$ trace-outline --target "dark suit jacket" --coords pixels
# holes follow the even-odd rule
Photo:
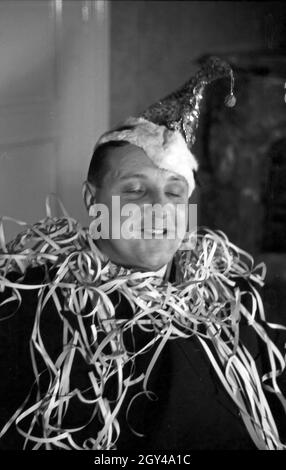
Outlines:
[[[134,401],[129,414],[129,426],[126,420],[127,405],[132,397],[141,390],[138,385],[131,388],[118,417],[122,429],[117,445],[118,450],[133,450],[137,451],[174,450],[181,451],[207,449],[240,449],[247,450],[255,447],[245,428],[238,411],[217,377],[206,355],[196,338],[169,340],[163,350],[150,377],[149,389],[158,397],[153,401],[142,395]],[[1,386],[0,391],[0,421],[1,428],[24,399],[34,380],[29,355],[29,340],[35,315],[35,307],[37,300],[37,291],[24,291],[22,306],[17,313],[6,321],[0,322],[0,338],[1,342],[0,357]],[[58,352],[57,327],[59,321],[52,302],[45,309],[43,328],[46,330],[47,346],[51,351]],[[23,438],[18,434],[13,426],[0,442],[0,449],[22,449]],[[241,330],[254,356],[259,356],[259,346],[249,328],[242,325]],[[84,410],[82,404],[75,402],[71,420],[76,424],[83,423],[88,414],[88,410]],[[147,367],[157,345],[151,350],[136,359],[136,373],[140,374]],[[85,430],[79,433],[77,442],[81,444],[86,437],[96,436],[96,425],[92,422]],[[44,275],[40,268],[27,273],[26,283],[37,282]],[[83,385],[86,377],[84,367],[79,361],[76,368],[77,380]],[[118,316],[132,315],[127,304],[122,301],[117,311]],[[141,331],[136,330],[137,346],[146,339]],[[114,398],[114,385],[111,380],[107,388],[109,398]],[[145,437],[139,437],[130,430],[131,426]],[[3,308],[1,317],[9,314],[10,304],[5,313]],[[131,338],[126,338],[127,344],[131,344]],[[111,294],[112,300],[116,301],[115,294]]]

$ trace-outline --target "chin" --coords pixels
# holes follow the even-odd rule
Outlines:
[[[170,260],[166,261],[161,261],[157,263],[152,262],[154,261],[145,260],[145,262],[141,264],[136,266],[136,267],[145,271],[157,271],[167,264]]]
[[[140,262],[140,266],[151,271],[156,271],[164,266],[170,262],[181,244],[181,240],[166,241],[159,240],[155,241],[153,240],[149,240],[141,245],[136,247],[137,249],[132,250],[134,254],[136,254],[137,264],[138,266]]]
[[[134,258],[134,265],[136,261],[136,266],[142,269],[147,270],[154,271],[158,270],[171,261],[177,249],[167,250],[163,250],[158,248],[156,249],[150,249],[142,251],[137,251],[136,256],[136,260]]]
[[[129,268],[133,268],[146,271],[156,271],[158,270],[171,261],[180,244],[181,243],[177,240],[119,240],[113,240],[112,244],[108,241],[105,247],[103,245],[101,248],[109,257],[115,263]]]

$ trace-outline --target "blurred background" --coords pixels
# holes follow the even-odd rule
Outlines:
[[[266,260],[268,269],[268,284],[264,299],[279,319],[284,314],[286,278],[286,55],[286,6],[285,2],[164,1],[0,0],[0,214],[31,222],[45,217],[45,198],[48,193],[57,193],[70,215],[87,225],[88,219],[82,202],[81,188],[97,138],[105,131],[128,116],[138,113],[179,86],[195,72],[202,57],[212,54],[224,56],[230,61],[235,71],[237,104],[235,108],[226,108],[223,103],[230,86],[226,79],[211,85],[206,93],[195,151],[201,166],[199,177],[201,184],[193,198],[199,209],[199,223],[224,230],[233,242],[252,253],[257,260]],[[20,228],[9,221],[5,234],[9,240]],[[59,214],[59,208],[54,204],[54,212]]]

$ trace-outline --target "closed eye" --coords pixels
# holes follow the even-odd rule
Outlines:
[[[129,198],[138,198],[142,197],[145,193],[145,188],[140,185],[136,184],[137,185],[131,184],[133,185],[127,185],[121,189],[121,194],[126,197]]]
[[[166,192],[167,195],[173,197],[181,197],[183,196],[179,193],[171,192],[170,191]]]
[[[122,192],[125,193],[130,194],[128,193],[134,194],[132,193],[138,194],[144,192],[143,189],[127,189]]]

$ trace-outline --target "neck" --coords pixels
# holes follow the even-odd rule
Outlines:
[[[140,266],[131,266],[127,264],[117,262],[102,251],[101,247],[96,244],[102,260],[107,263],[106,267],[108,271],[112,276],[121,275],[131,274],[135,272],[145,272],[155,276],[163,279],[168,282],[170,276],[172,261],[167,264],[154,269],[147,269]]]
[[[95,243],[102,256],[101,256],[104,261],[109,261],[113,264],[120,268],[121,267],[125,269],[140,272],[153,272],[158,273],[164,270],[164,274],[168,265],[169,264],[162,264],[155,266],[148,266],[133,264],[128,263],[121,259],[112,251],[108,250],[108,252],[104,247],[101,239],[95,241]]]

